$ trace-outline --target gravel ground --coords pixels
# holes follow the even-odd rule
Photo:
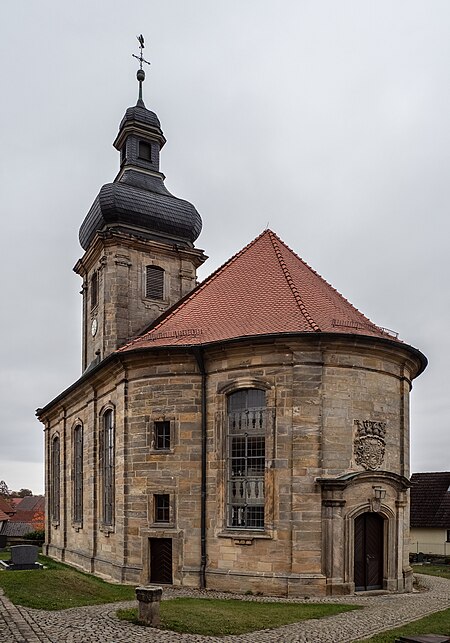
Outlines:
[[[56,611],[45,611],[13,606],[0,590],[0,643],[165,643],[184,642],[189,643],[218,641],[223,642],[264,643],[268,642],[289,643],[351,643],[385,630],[394,628],[427,615],[450,607],[450,581],[442,578],[423,575],[417,575],[425,591],[402,594],[355,595],[336,598],[315,599],[308,602],[328,602],[361,605],[364,609],[316,620],[309,620],[271,630],[265,630],[243,635],[220,637],[207,637],[196,635],[186,635],[137,626],[117,619],[116,609],[135,606],[134,601]],[[186,596],[218,598],[230,598],[230,594],[208,591],[169,588],[164,590],[164,597]],[[244,601],[306,602],[302,600],[241,596]]]

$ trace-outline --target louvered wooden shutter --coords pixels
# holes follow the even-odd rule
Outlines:
[[[164,270],[157,266],[150,265],[146,267],[146,286],[145,291],[146,297],[154,299],[163,299],[164,295]]]

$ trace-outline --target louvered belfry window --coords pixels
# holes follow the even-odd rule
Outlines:
[[[228,443],[227,447],[228,471],[228,494],[227,524],[228,528],[259,529],[264,529],[264,515],[265,493],[264,487],[265,459],[266,408],[264,391],[256,389],[244,389],[230,395],[228,399]]]
[[[163,300],[164,296],[164,271],[161,267],[153,265],[146,266],[145,283],[145,296],[148,298]]]

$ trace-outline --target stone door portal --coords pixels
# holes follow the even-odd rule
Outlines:
[[[150,582],[153,583],[172,584],[172,539],[168,538],[150,538]]]
[[[371,512],[358,516],[355,521],[354,562],[354,573],[355,591],[382,589],[383,581],[384,520],[379,514]]]

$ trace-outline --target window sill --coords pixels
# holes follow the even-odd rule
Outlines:
[[[114,527],[111,525],[101,525],[100,528],[100,532],[102,532],[107,538],[112,533],[114,533]]]
[[[81,522],[73,522],[72,524],[72,528],[77,532],[79,532],[83,527],[83,523]]]
[[[266,531],[246,530],[227,530],[222,532],[218,533],[218,538],[228,538],[233,540],[235,544],[245,545],[249,544],[250,546],[254,540],[272,540],[273,536]]]
[[[149,525],[153,528],[164,529],[174,529],[176,525],[172,522],[154,522]]]

